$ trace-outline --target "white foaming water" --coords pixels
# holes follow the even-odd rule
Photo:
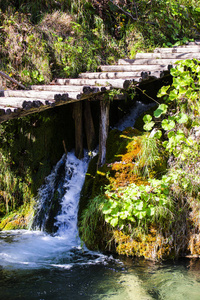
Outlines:
[[[57,232],[53,235],[48,234],[43,231],[20,230],[0,232],[0,265],[4,267],[25,268],[43,268],[56,267],[65,269],[69,269],[76,264],[96,264],[101,263],[107,258],[103,254],[88,251],[85,246],[81,247],[81,242],[78,236],[77,221],[78,209],[78,205],[81,191],[89,161],[88,154],[81,160],[77,159],[73,153],[68,153],[67,157],[64,155],[60,161],[59,161],[50,175],[46,179],[46,184],[39,190],[39,197],[41,200],[39,211],[45,205],[44,213],[43,216],[48,217],[49,209],[46,203],[51,198],[54,191],[57,173],[60,167],[64,162],[65,166],[65,174],[63,187],[65,191],[61,201],[61,210],[57,216],[55,224],[58,228]]]
[[[78,234],[77,224],[78,206],[80,195],[81,190],[83,185],[88,165],[88,158],[87,156],[82,160],[77,159],[73,153],[69,153],[65,165],[66,172],[64,185],[63,187],[67,190],[61,202],[61,211],[57,217],[56,216],[57,221],[55,224],[58,228],[57,235],[62,236],[67,234],[68,238],[72,241],[73,245],[75,243],[75,239]]]

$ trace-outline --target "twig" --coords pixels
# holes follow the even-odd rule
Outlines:
[[[137,20],[138,18],[137,6],[135,1],[136,0],[134,0],[134,4],[136,16]]]
[[[159,105],[160,103],[153,98],[147,94],[146,94],[144,90],[141,89],[137,86],[134,87],[138,89],[143,93],[143,94],[155,102]]]
[[[0,71],[0,75],[4,77],[8,80],[9,80],[14,83],[20,86],[21,88],[25,89],[27,88],[16,80],[5,74],[4,72]]]
[[[120,10],[126,15],[130,17],[132,20],[137,21],[148,24],[152,24],[155,25],[155,23],[146,21],[147,22],[139,20],[138,17],[136,18],[133,17],[131,13],[128,12],[123,9],[118,5],[113,2],[113,0],[110,0],[110,2]]]

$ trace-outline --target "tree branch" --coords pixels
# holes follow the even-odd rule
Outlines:
[[[25,89],[27,88],[16,80],[5,74],[4,72],[0,71],[0,76],[2,76],[6,78],[8,80],[9,80],[14,83],[20,86],[21,88]]]
[[[155,25],[155,23],[146,21],[147,22],[139,20],[138,17],[134,18],[131,13],[128,12],[123,9],[118,5],[113,2],[113,0],[110,0],[110,2],[120,10],[126,15],[130,17],[132,20],[144,23],[149,24]]]

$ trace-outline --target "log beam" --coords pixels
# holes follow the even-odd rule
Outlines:
[[[108,134],[109,126],[109,115],[110,101],[106,100],[101,100],[100,103],[100,119],[99,138],[99,154],[98,163],[98,167],[102,166],[105,163],[106,159],[106,143]]]
[[[75,123],[75,154],[78,159],[84,158],[83,157],[83,128],[82,111],[82,103],[81,101],[73,104],[73,116]]]
[[[84,120],[85,128],[87,143],[87,147],[89,151],[93,150],[95,147],[95,143],[96,141],[95,130],[92,115],[91,110],[90,103],[87,99],[84,103]]]

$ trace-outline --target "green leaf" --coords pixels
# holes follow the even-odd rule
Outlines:
[[[129,212],[128,211],[124,211],[119,213],[119,217],[123,220],[125,220],[129,214]]]
[[[136,214],[137,218],[140,220],[141,220],[146,217],[147,211],[146,213],[146,209],[145,211],[141,211]]]
[[[174,128],[175,126],[175,122],[172,120],[170,120],[164,119],[161,124],[162,128],[165,130],[170,130]]]
[[[169,95],[169,100],[172,101],[177,98],[178,92],[178,91],[174,89],[174,90],[171,91]]]
[[[179,71],[175,68],[171,68],[170,70],[170,74],[174,77],[179,75]]]
[[[149,216],[153,216],[155,213],[155,207],[148,207],[146,211],[148,217]]]
[[[156,123],[152,121],[148,123],[147,123],[143,126],[144,130],[149,131],[152,129],[155,124]]]
[[[170,131],[168,134],[168,138],[174,137],[175,136],[175,132],[174,131]]]
[[[126,218],[132,222],[135,222],[135,218],[132,216],[128,216],[128,218]]]
[[[145,123],[149,123],[152,119],[152,116],[147,114],[147,116],[146,114],[143,118],[143,120]]]
[[[141,201],[134,207],[138,210],[142,210],[143,208],[143,201]]]
[[[157,118],[159,118],[162,114],[166,114],[168,106],[169,105],[164,104],[160,104],[156,110],[154,112],[154,116]]]
[[[164,141],[162,144],[164,148],[166,148],[168,144],[168,141]]]
[[[181,124],[189,122],[188,121],[188,116],[186,114],[182,113],[181,114],[180,112],[179,117],[177,120],[178,123]]]
[[[162,135],[162,131],[160,130],[153,129],[153,130],[150,135],[150,137],[158,139],[160,139]]]
[[[110,224],[114,227],[118,225],[118,218],[113,218],[110,222]]]
[[[163,86],[159,91],[157,95],[157,97],[161,98],[162,97],[166,95],[168,90],[170,86],[170,85],[166,86]]]
[[[112,211],[112,209],[108,209],[103,207],[102,210],[103,214],[110,214]]]

